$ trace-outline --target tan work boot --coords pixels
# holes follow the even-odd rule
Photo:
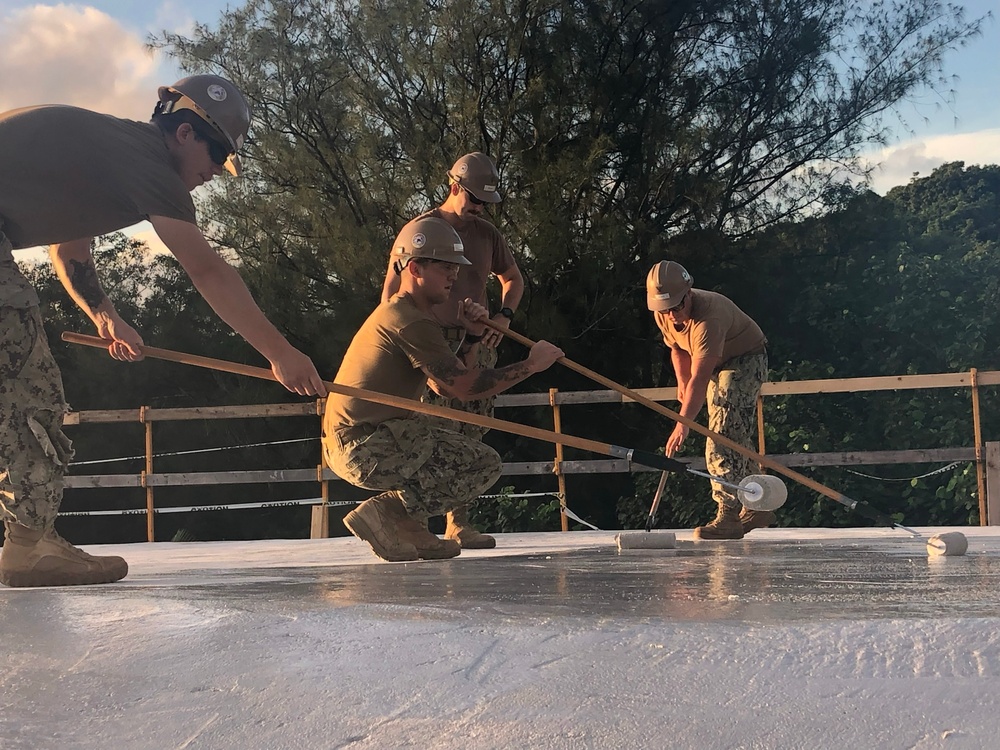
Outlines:
[[[62,538],[53,530],[42,532],[9,521],[5,524],[5,538],[0,560],[0,582],[11,587],[62,586],[110,583],[119,580],[128,574],[128,565],[123,558],[116,556],[93,556],[72,545]]]
[[[758,511],[749,509],[744,507],[740,513],[740,520],[742,525],[743,533],[746,534],[755,529],[768,527],[772,525],[776,522],[776,514],[772,511]]]
[[[462,546],[456,541],[449,539],[442,539],[430,532],[424,523],[418,522],[409,515],[401,502],[400,507],[405,517],[400,521],[401,538],[414,545],[420,558],[428,560],[433,559],[447,559],[458,556],[461,552]]]
[[[492,536],[480,532],[473,527],[469,519],[469,506],[461,506],[446,514],[447,524],[445,534],[446,539],[453,540],[460,544],[463,549],[491,549],[496,547],[496,539]]]
[[[743,538],[744,534],[739,512],[736,508],[719,507],[716,518],[708,524],[694,528],[694,538],[706,540],[733,540]]]
[[[388,561],[413,561],[419,559],[416,547],[402,538],[401,517],[397,504],[405,515],[405,511],[396,495],[385,493],[368,499],[344,517],[343,523],[355,536],[369,544],[376,556]]]

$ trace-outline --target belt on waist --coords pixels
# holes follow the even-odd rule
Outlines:
[[[441,328],[446,341],[461,342],[465,335],[465,328],[461,326],[446,326]]]

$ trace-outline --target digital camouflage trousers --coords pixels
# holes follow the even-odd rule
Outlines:
[[[63,496],[63,477],[73,454],[71,442],[62,431],[63,416],[68,411],[60,373],[48,347],[38,306],[24,308],[0,307],[0,508],[3,518],[37,530],[52,528]]]
[[[762,385],[768,374],[768,355],[764,352],[736,357],[723,363],[722,369],[710,379],[707,390],[708,425],[709,429],[749,449],[754,450],[756,429],[756,403]],[[745,476],[759,472],[754,460],[707,437],[705,455],[708,472],[714,476],[737,485]],[[711,482],[713,498],[720,508],[738,508],[741,504],[735,491]]]
[[[500,478],[502,463],[498,453],[478,440],[440,426],[432,419],[418,415],[414,417],[388,420],[371,429],[365,426],[347,428],[323,437],[324,455],[329,467],[340,477],[356,486],[374,490],[396,492],[412,517],[420,522],[473,502]]]

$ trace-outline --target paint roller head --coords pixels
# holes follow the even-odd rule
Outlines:
[[[672,549],[676,548],[676,537],[673,532],[661,531],[638,531],[634,532],[623,532],[616,535],[615,539],[619,550]]]
[[[744,507],[754,511],[772,511],[781,507],[787,499],[787,488],[780,477],[769,475],[749,475],[742,480],[737,494]]]
[[[934,557],[939,556],[962,556],[966,554],[968,547],[968,541],[964,534],[960,532],[949,532],[940,534],[930,537],[927,541],[927,550],[928,556]]]

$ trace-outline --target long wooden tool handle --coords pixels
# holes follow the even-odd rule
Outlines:
[[[632,400],[676,421],[722,445],[726,446],[791,479],[847,507],[876,522],[896,526],[892,518],[871,506],[867,502],[855,500],[787,467],[679,414],[660,404],[563,356],[558,361],[567,367],[608,388],[616,391]],[[487,326],[528,347],[534,346],[535,342],[524,336],[487,319],[483,321]]]
[[[329,392],[434,416],[477,425],[552,443],[559,443],[576,448],[627,460],[653,468],[668,471],[686,471],[685,463],[653,453],[641,451],[480,415],[382,393],[323,381]],[[147,357],[169,361],[273,381],[278,381],[269,369],[149,346],[141,346],[141,352]],[[99,337],[72,332],[63,332],[62,339],[66,342],[107,349],[109,342]]]
[[[651,531],[667,480],[668,474],[666,471],[662,471],[660,476],[658,485],[656,489],[650,511],[647,518],[645,529],[647,531]]]

